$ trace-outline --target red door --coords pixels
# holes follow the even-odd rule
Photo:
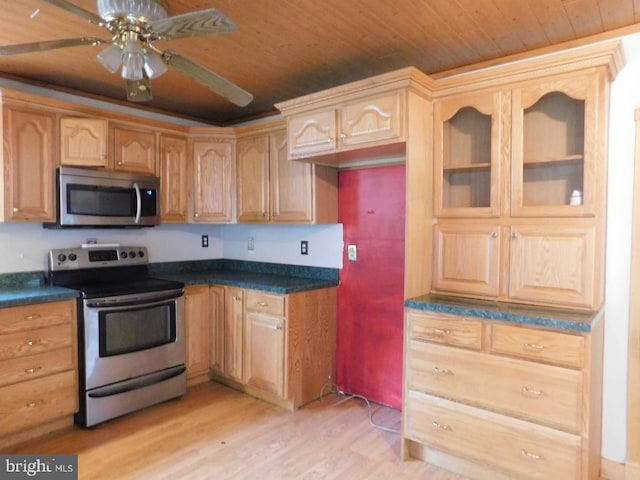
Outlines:
[[[364,396],[374,401],[397,408],[401,408],[402,388],[404,272],[405,198],[405,166],[394,166],[340,171],[339,176],[339,222],[343,224],[344,246],[343,268],[340,275],[341,283],[338,293],[338,319],[337,332],[336,385],[343,391]],[[356,261],[348,259],[348,245],[355,245]]]

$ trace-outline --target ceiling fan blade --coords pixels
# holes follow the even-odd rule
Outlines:
[[[6,56],[27,53],[38,52],[55,49],[62,48],[86,45],[91,45],[95,46],[106,42],[104,40],[88,37],[83,37],[81,38],[65,39],[37,42],[4,46],[0,46],[0,56]]]
[[[127,100],[134,102],[141,102],[150,101],[152,98],[151,86],[150,81],[148,77],[144,71],[143,73],[143,79],[138,81],[126,80],[126,86]]]
[[[105,23],[101,17],[74,4],[65,0],[40,0],[42,1],[58,7],[85,19],[90,22],[103,27]]]
[[[201,65],[173,51],[164,51],[162,54],[163,61],[168,65],[178,70],[222,96],[238,106],[243,107],[250,103],[253,99],[252,95],[236,85]]]
[[[227,17],[216,9],[209,9],[183,14],[154,21],[149,24],[152,35],[152,39],[163,39],[170,40],[208,34],[219,34],[237,31],[235,24]]]

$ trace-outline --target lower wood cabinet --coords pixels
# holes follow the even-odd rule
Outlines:
[[[185,319],[186,357],[187,379],[192,383],[195,378],[200,377],[205,379],[209,369],[209,344],[210,312],[209,289],[208,285],[195,285],[185,287]]]
[[[211,378],[255,396],[290,409],[294,409],[318,398],[324,385],[332,381],[335,368],[335,341],[337,288],[329,288],[286,294],[280,294],[249,289],[217,285],[210,288],[212,302],[211,317],[210,358]]]
[[[0,309],[0,404],[0,447],[28,438],[28,431],[58,420],[66,420],[71,424],[71,416],[78,408],[76,313],[75,301],[70,300],[57,302],[13,307]]]
[[[405,455],[417,457],[472,478],[517,479],[598,479],[600,466],[603,320],[599,320],[589,333],[564,331],[489,320],[483,318],[406,309],[405,382],[403,413],[403,443]]]

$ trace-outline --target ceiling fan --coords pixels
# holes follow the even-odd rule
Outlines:
[[[194,79],[238,106],[245,106],[252,101],[253,96],[238,86],[203,66],[171,50],[160,51],[152,43],[157,40],[170,40],[209,34],[217,34],[237,31],[234,23],[215,8],[169,17],[166,0],[97,0],[98,15],[65,0],[41,0],[78,16],[92,23],[105,28],[112,34],[109,47],[97,54],[97,60],[109,71],[115,74],[121,67],[121,76],[126,80],[127,100],[140,102],[152,99],[150,80],[158,77],[167,71],[167,65]],[[100,45],[110,41],[87,37],[82,37],[4,46],[0,46],[0,55],[12,55],[85,45]]]

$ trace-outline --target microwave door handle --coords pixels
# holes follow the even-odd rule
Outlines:
[[[141,212],[141,197],[140,188],[137,183],[134,183],[133,186],[135,190],[136,194],[136,214],[134,220],[136,225],[140,222]]]

